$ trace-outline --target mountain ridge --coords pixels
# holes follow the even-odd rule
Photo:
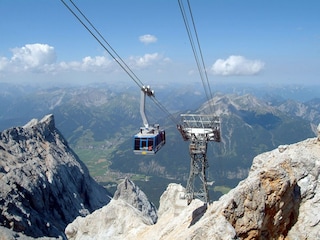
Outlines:
[[[78,215],[84,216],[106,204],[110,201],[110,194],[103,187],[99,185],[90,177],[88,169],[79,159],[56,128],[53,115],[47,115],[40,120],[34,119],[30,121],[22,127],[16,127],[0,132],[0,184],[1,188],[0,195],[0,207],[1,211],[0,218],[0,225],[18,232],[22,232],[28,236],[37,237],[47,236],[48,237],[64,237],[64,229],[66,225]]]

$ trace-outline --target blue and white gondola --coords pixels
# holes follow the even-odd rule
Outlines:
[[[159,124],[149,125],[148,120],[145,114],[145,102],[146,96],[150,97],[154,97],[154,91],[148,86],[144,86],[141,88],[140,109],[140,113],[143,121],[144,127],[140,127],[140,131],[134,136],[134,143],[133,150],[134,154],[145,155],[153,155],[157,153],[162,147],[165,143],[165,131],[159,129]]]
[[[137,133],[134,137],[134,154],[141,155],[153,155],[157,153],[162,147],[165,143],[166,142],[165,135],[165,131],[159,129],[159,126],[155,126],[157,127],[152,127],[147,129],[145,128],[141,128],[139,133]]]

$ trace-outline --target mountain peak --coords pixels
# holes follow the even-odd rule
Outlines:
[[[0,225],[6,227],[33,237],[41,237],[46,236],[55,237],[64,236],[64,229],[68,223],[78,216],[84,216],[108,203],[110,199],[106,190],[95,182],[90,176],[88,170],[69,147],[66,140],[55,127],[53,115],[48,115],[40,120],[34,119],[22,127],[16,127],[0,132],[0,184],[1,188],[0,195],[1,202],[0,207]]]
[[[156,223],[157,219],[157,212],[156,208],[153,203],[150,202],[144,192],[140,190],[140,188],[133,183],[130,179],[126,177],[123,182],[122,182],[117,186],[117,190],[114,194],[114,200],[121,199],[123,200],[140,211],[147,217],[151,218],[153,223]]]
[[[38,127],[36,126],[42,125],[46,126],[50,129],[53,130],[55,127],[54,115],[53,114],[49,114],[45,116],[39,121],[38,119],[33,119],[31,120],[26,124],[22,127],[26,129],[27,128]]]
[[[85,217],[79,217],[66,227],[65,232],[68,239],[83,238],[81,237],[92,239],[125,239],[122,234],[131,234],[128,232],[136,232],[141,225],[148,226],[155,224],[157,220],[157,212],[155,206],[150,202],[148,200],[146,196],[129,178],[125,178],[118,186],[113,198],[109,204],[97,210],[93,213]],[[85,228],[84,226],[89,226],[89,228]]]
[[[275,108],[269,105],[265,102],[250,94],[241,95],[233,94],[216,94],[210,101],[203,104],[199,110],[201,112],[208,112],[210,108],[209,103],[213,106],[213,112],[217,115],[229,115],[237,111],[249,111],[261,113],[261,114],[271,112],[269,113],[273,113],[276,111]]]

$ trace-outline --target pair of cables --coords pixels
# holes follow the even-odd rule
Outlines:
[[[183,2],[183,0],[178,0],[179,5],[180,9],[184,22],[192,49],[198,69],[203,86],[207,100],[209,105],[210,113],[213,113],[213,105],[211,100],[213,97],[208,77],[206,69],[200,44],[192,12],[191,7],[189,0],[187,0],[188,9],[186,12]],[[189,21],[191,21],[192,26],[191,27]]]
[[[83,26],[95,39],[108,53],[118,64],[127,74],[138,86],[141,89],[143,89],[145,85],[143,83],[138,77],[130,68],[125,62],[111,46],[108,42],[98,30],[94,26],[91,22],[86,16],[77,6],[72,0],[68,0],[69,4],[64,0],[60,0],[65,6],[76,18]],[[165,112],[176,125],[178,123],[177,122],[174,116],[156,99],[154,95],[149,96],[153,102],[164,112]]]

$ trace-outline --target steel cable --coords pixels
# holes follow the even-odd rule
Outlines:
[[[102,35],[94,26],[81,10],[80,10],[72,0],[69,0],[74,7],[91,27],[93,30],[90,29],[86,24],[70,6],[63,0],[60,1],[65,5],[65,6],[77,19],[85,28],[98,42],[109,54],[118,64],[129,76],[139,87],[141,90],[145,85],[143,83],[124,61],[111,46]],[[162,111],[166,113],[175,124],[177,124],[177,122],[175,118],[153,95],[151,99]],[[92,31],[95,30],[96,34]],[[97,38],[99,36],[101,39]],[[108,47],[104,46],[106,44]],[[98,36],[95,35],[98,34]]]
[[[213,97],[208,77],[206,69],[204,62],[203,56],[196,28],[192,12],[191,7],[189,0],[187,0],[189,12],[192,23],[193,29],[197,44],[198,50],[196,49],[194,41],[192,32],[189,25],[188,19],[182,0],[178,0],[179,5],[180,9],[184,22],[188,35],[189,39],[195,59],[198,69],[199,73],[203,86],[209,106],[211,114],[213,111],[212,101],[211,101]],[[200,62],[198,54],[200,55],[201,63]]]

